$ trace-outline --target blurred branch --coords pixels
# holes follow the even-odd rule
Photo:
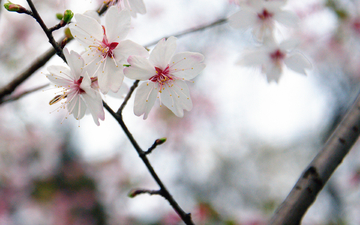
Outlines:
[[[137,152],[139,156],[142,160],[150,173],[159,186],[161,195],[162,196],[168,201],[173,208],[178,214],[185,223],[185,224],[192,225],[194,224],[191,219],[191,214],[189,213],[190,214],[185,213],[172,196],[167,189],[154,170],[145,153],[140,147],[128,129],[124,122],[121,114],[118,114],[113,111],[104,101],[103,103],[104,106],[120,125],[128,138]]]
[[[137,88],[139,81],[140,80],[136,80],[131,87],[124,100],[117,112],[117,114],[121,115],[122,112],[127,103],[135,89]]]
[[[133,198],[140,194],[143,194],[148,193],[150,195],[161,195],[161,191],[160,190],[156,190],[140,189],[134,189],[133,191],[132,189],[128,195],[129,197]]]
[[[287,197],[277,210],[271,219],[269,224],[283,224],[292,225],[299,224],[307,210],[315,200],[318,194],[322,189],[332,174],[344,158],[359,137],[360,121],[360,92],[357,98],[344,117],[338,126],[334,131],[322,149],[308,166],[299,179]]]
[[[156,139],[152,146],[146,151],[144,153],[145,155],[149,154],[159,145],[164,144],[162,143],[166,142],[166,138],[159,138],[161,139]]]
[[[15,96],[11,96],[3,100],[2,103],[10,102],[13,101],[17,100],[26,95],[37,91],[42,89],[50,85],[48,84],[44,85],[43,85],[33,89],[31,89],[27,91],[21,93]]]
[[[40,68],[45,65],[56,52],[52,47],[51,49],[37,59],[35,61],[32,65],[20,74],[15,78],[7,85],[4,87],[0,89],[0,104],[4,102],[4,100],[3,100],[6,95],[10,95],[18,86],[28,78],[36,71]]]
[[[212,23],[205,25],[199,26],[195,28],[188,29],[184,31],[170,35],[164,38],[166,38],[166,39],[172,36],[179,37],[183,36],[187,34],[195,32],[204,30],[211,27],[223,24],[226,22],[227,22],[227,18],[221,18],[223,19],[219,19]],[[145,47],[149,47],[154,45],[158,43],[159,40],[148,43],[148,44],[145,45]]]

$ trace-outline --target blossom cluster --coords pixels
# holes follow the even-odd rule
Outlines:
[[[60,108],[64,108],[77,119],[83,118],[87,111],[91,113],[95,123],[100,126],[99,120],[105,120],[102,97],[110,92],[117,93],[123,84],[124,77],[135,80],[145,81],[138,89],[135,97],[134,112],[137,116],[142,116],[145,120],[158,97],[160,101],[160,106],[164,105],[172,111],[176,116],[180,117],[184,115],[184,110],[191,110],[192,103],[186,81],[194,78],[205,68],[204,57],[201,53],[185,52],[175,54],[176,46],[176,37],[160,40],[150,54],[144,47],[130,40],[125,39],[129,32],[131,23],[131,15],[146,12],[142,0],[129,1],[116,1],[120,6],[110,6],[102,24],[99,16],[89,12],[75,15],[76,22],[70,24],[69,28],[72,35],[85,49],[81,54],[64,49],[64,55],[68,64],[69,68],[62,66],[52,66],[48,68],[49,73],[46,77],[58,88],[62,90],[50,101],[50,105],[61,102]]]
[[[276,0],[272,1],[262,0],[247,0],[249,1],[239,2],[241,10],[230,16],[229,21],[230,25],[235,28],[246,29],[252,29],[252,33],[256,40],[261,46],[243,53],[237,63],[237,64],[247,66],[261,66],[262,72],[266,74],[268,82],[273,81],[278,82],[282,73],[282,69],[285,64],[290,69],[296,72],[306,75],[305,69],[311,69],[311,63],[302,53],[294,50],[298,43],[298,41],[294,39],[283,40],[280,44],[276,39],[275,33],[277,24],[280,24],[286,27],[296,27],[298,22],[298,18],[292,11],[282,10],[287,0]]]

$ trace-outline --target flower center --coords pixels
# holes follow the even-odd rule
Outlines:
[[[286,54],[286,53],[281,52],[279,49],[270,54],[271,59],[277,63],[279,63],[285,58]]]
[[[157,67],[155,67],[156,73],[157,74],[148,79],[153,82],[157,82],[161,85],[162,85],[166,82],[170,80],[173,80],[172,76],[169,73],[169,65],[163,70]]]
[[[270,18],[273,17],[273,14],[269,12],[265,9],[261,12],[263,13],[258,13],[258,18],[262,20],[265,20]]]
[[[106,35],[105,27],[103,26],[102,25],[104,33],[103,39],[100,45],[96,46],[89,46],[92,47],[96,47],[98,51],[100,51],[102,56],[105,58],[108,57],[113,58],[114,56],[113,50],[117,47],[119,43],[117,42],[113,42],[109,43],[109,42]]]
[[[78,80],[74,80],[74,85],[75,87],[73,88],[77,90],[79,94],[81,94],[85,92],[84,90],[80,88],[81,82],[82,84],[83,77],[81,76]]]

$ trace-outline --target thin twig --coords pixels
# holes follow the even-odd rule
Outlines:
[[[211,27],[223,24],[228,21],[227,20],[226,18],[221,18],[223,19],[219,19],[207,25],[200,26],[195,28],[191,28],[181,32],[165,37],[166,39],[172,36],[179,37],[183,36],[187,34],[199,31],[204,30]],[[145,45],[145,47],[149,47],[154,45],[158,43],[158,40],[149,43]]]
[[[287,224],[288,225],[296,225],[300,223],[304,215],[308,209],[315,200],[318,194],[322,189],[330,177],[349,151],[359,137],[360,125],[360,92],[357,98],[340,123],[328,140],[323,148],[308,166],[299,179],[292,190],[284,201],[277,210],[270,221],[270,224],[277,225]]]
[[[191,219],[191,214],[189,213],[190,214],[185,213],[182,209],[174,199],[169,192],[158,176],[154,170],[147,157],[143,150],[140,147],[128,129],[124,122],[122,118],[122,115],[120,114],[115,113],[104,101],[103,104],[104,106],[120,125],[128,138],[137,152],[139,156],[142,160],[146,166],[152,176],[159,186],[162,193],[161,195],[168,201],[173,208],[187,225],[192,225],[194,224]]]
[[[156,139],[151,147],[146,151],[143,153],[146,155],[150,154],[156,147],[162,144],[166,141],[166,138],[162,138],[160,139]]]
[[[28,90],[16,95],[17,96],[10,96],[7,98],[3,100],[3,103],[15,101],[21,98],[22,97],[34,92],[35,92],[44,88],[50,85],[48,84],[40,86],[39,87]]]
[[[124,100],[117,112],[118,115],[119,113],[119,116],[122,112],[127,103],[135,89],[137,88],[139,81],[140,80],[136,80],[131,87],[129,91],[124,99]]]
[[[129,192],[128,196],[132,198],[136,197],[138,195],[148,193],[146,194],[153,195],[161,195],[162,197],[162,191],[160,190],[156,190],[140,189],[134,189]]]
[[[59,45],[55,40],[52,34],[52,33],[47,27],[40,16],[35,7],[32,1],[33,0],[27,0],[28,3],[31,9],[33,14],[33,18],[37,21],[47,36],[49,40],[50,43],[56,51],[57,55],[63,59],[66,63],[66,60],[63,54],[62,49]]]

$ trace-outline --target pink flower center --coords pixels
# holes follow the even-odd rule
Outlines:
[[[82,84],[83,77],[81,76],[78,80],[74,80],[74,87],[75,85],[74,89],[77,90],[78,93],[81,94],[85,92],[84,90],[80,88],[81,82]]]
[[[159,89],[161,89],[165,82],[172,81],[174,78],[170,75],[169,70],[169,65],[163,70],[157,67],[155,67],[156,73],[157,74],[148,79],[150,80],[150,81],[159,83],[161,88]]]
[[[258,13],[258,18],[262,20],[266,20],[274,16],[273,15],[273,14],[269,12],[265,9],[261,12],[263,13]]]
[[[104,34],[102,42],[99,46],[96,46],[97,48],[101,53],[104,58],[108,57],[113,58],[114,56],[113,50],[117,47],[119,43],[117,42],[112,42],[110,43],[107,38],[105,28],[106,27],[102,26],[103,28]]]
[[[279,49],[270,54],[271,59],[277,63],[278,63],[282,62],[286,55],[286,53],[281,52]]]

